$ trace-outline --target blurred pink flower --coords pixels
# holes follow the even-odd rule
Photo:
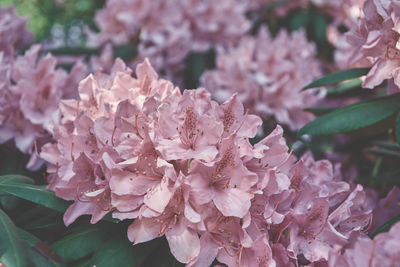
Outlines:
[[[273,40],[265,28],[262,28],[256,38],[244,37],[238,46],[227,49],[219,49],[217,60],[217,69],[205,72],[201,78],[202,84],[209,90],[218,101],[225,101],[232,93],[237,92],[238,99],[243,102],[244,106],[265,119],[273,115],[277,122],[288,126],[295,131],[311,120],[314,116],[304,111],[305,108],[315,106],[322,97],[323,92],[308,91],[300,92],[303,86],[321,75],[320,65],[315,57],[316,51],[314,44],[308,43],[304,31],[297,31],[290,35],[285,31],[281,31]]]
[[[0,7],[0,52],[3,52],[5,57],[13,57],[13,50],[23,48],[29,44],[32,41],[33,37],[32,33],[26,28],[27,20],[22,18],[16,14],[14,6],[7,7]]]
[[[159,1],[127,0],[120,1],[110,0],[106,2],[106,7],[98,12],[95,19],[98,26],[101,30],[100,34],[89,33],[89,44],[94,47],[111,41],[114,45],[130,44],[137,45],[138,57],[129,64],[133,66],[147,58],[149,59],[156,70],[161,71],[169,77],[177,78],[177,76],[184,68],[183,63],[189,52],[204,52],[216,44],[225,45],[236,41],[250,29],[250,22],[245,18],[246,4],[237,0],[210,1],[184,0]]]

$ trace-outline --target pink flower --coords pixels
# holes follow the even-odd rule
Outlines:
[[[27,45],[32,41],[33,37],[32,33],[26,28],[27,20],[22,18],[16,14],[14,6],[10,6],[6,8],[0,8],[0,51],[3,52],[5,57],[13,57],[13,49],[17,48],[18,49],[23,48]]]
[[[26,154],[30,154],[31,158],[27,165],[27,169],[37,170],[43,163],[34,152],[34,145],[39,151],[43,144],[51,139],[50,135],[53,131],[53,127],[57,124],[60,118],[58,110],[59,103],[62,98],[71,97],[75,96],[75,90],[74,86],[81,77],[80,72],[84,67],[80,61],[76,64],[69,75],[64,71],[56,68],[57,60],[49,54],[39,59],[40,45],[35,45],[26,51],[25,55],[17,57],[14,61],[8,62],[0,52],[0,68],[3,68],[2,75],[4,78],[0,84],[0,103],[3,103],[0,113],[1,124],[0,129],[1,134],[0,143],[4,143],[13,138],[17,148],[22,152]]]
[[[352,266],[356,267],[367,266],[396,266],[400,259],[400,245],[399,241],[400,223],[397,223],[392,227],[388,233],[383,233],[379,234],[372,240],[366,236],[362,236],[357,239],[352,246],[342,251],[338,248],[332,251],[329,261],[329,266]]]
[[[400,189],[396,186],[394,186],[389,192],[386,197],[380,200],[377,204],[373,213],[374,213],[373,222],[369,232],[373,233],[376,230],[386,222],[392,218],[400,214]]]
[[[186,90],[183,94],[179,102],[171,101],[165,101],[159,108],[159,118],[157,128],[155,129],[157,136],[155,139],[156,146],[162,155],[167,160],[190,159],[197,159],[209,162],[215,158],[218,152],[217,145],[220,141],[222,137],[223,127],[222,123],[217,121],[214,114],[213,109],[215,109],[215,103],[211,102],[210,94],[203,89]]]
[[[156,70],[164,72],[169,77],[181,80],[182,72],[184,67],[183,63],[187,55],[191,52],[204,52],[216,45],[227,45],[236,41],[250,29],[250,22],[245,18],[246,4],[236,0],[225,0],[217,2],[208,0],[204,1],[191,0],[151,1],[136,0],[130,1],[120,1],[110,0],[106,2],[106,7],[98,12],[95,19],[98,26],[101,30],[100,34],[89,33],[89,43],[94,46],[111,41],[115,45],[127,44],[138,45],[138,57],[129,63],[132,67],[148,57]]]
[[[298,129],[313,118],[312,115],[303,111],[307,106],[314,106],[322,96],[312,91],[300,92],[301,88],[314,79],[321,75],[320,67],[315,57],[316,51],[314,46],[308,43],[304,31],[299,31],[290,35],[285,31],[281,31],[276,38],[272,39],[266,29],[262,28],[256,38],[244,37],[238,46],[227,49],[219,49],[217,57],[217,69],[205,72],[201,79],[203,85],[210,90],[218,101],[225,101],[232,93],[237,92],[239,100],[244,101],[244,107],[266,119],[272,116],[280,123],[288,125],[293,130]]]
[[[204,89],[186,90],[182,93],[172,83],[159,78],[147,59],[136,67],[135,78],[121,60],[116,60],[109,74],[90,75],[79,83],[79,99],[61,100],[60,113],[62,118],[54,129],[53,136],[57,143],[43,145],[41,155],[49,164],[49,189],[54,190],[57,196],[74,202],[64,214],[64,221],[67,226],[83,214],[91,215],[91,223],[96,223],[108,213],[120,220],[135,219],[128,229],[128,238],[134,244],[146,242],[165,235],[172,253],[177,260],[190,266],[209,266],[215,259],[225,265],[274,266],[279,263],[290,266],[294,261],[325,262],[337,248],[343,249],[360,236],[370,222],[372,206],[360,185],[350,192],[350,186],[342,180],[328,161],[314,161],[309,154],[297,161],[289,152],[280,126],[254,146],[248,140],[255,136],[261,123],[261,118],[244,111],[238,95],[234,95],[221,105],[211,100],[210,94]]]
[[[363,83],[363,87],[368,88],[373,88],[381,84],[384,80],[388,80],[389,84],[389,93],[397,92],[400,85],[398,77],[399,71],[399,49],[398,41],[399,27],[398,23],[400,14],[400,10],[398,6],[395,2],[391,2],[380,0],[378,1],[366,0],[363,8],[364,16],[360,21],[360,25],[353,28],[347,35],[347,42],[351,45],[351,49],[355,48],[351,56],[348,60],[348,65],[351,66],[360,62],[368,61],[368,66],[372,66]]]

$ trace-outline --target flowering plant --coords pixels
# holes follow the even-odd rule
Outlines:
[[[61,16],[52,22],[45,39],[34,42],[26,20],[17,15],[13,6],[0,9],[0,266],[272,266],[395,266],[399,261],[400,193],[398,175],[400,128],[400,100],[398,76],[399,2],[382,0],[300,1],[197,1],[193,0],[149,1],[135,0],[92,2],[46,0],[42,10],[52,10]],[[17,10],[23,13],[23,6],[17,4]],[[27,8],[35,15],[34,5]],[[35,39],[44,36],[35,32]]]

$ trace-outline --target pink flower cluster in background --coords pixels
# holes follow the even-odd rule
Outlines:
[[[212,92],[213,96],[219,101],[224,101],[232,94],[236,92],[246,108],[250,108],[252,112],[257,114],[265,119],[273,115],[277,122],[288,126],[293,130],[299,129],[314,118],[313,114],[302,111],[308,106],[314,106],[324,97],[324,91],[299,91],[306,85],[321,75],[321,68],[316,56],[316,47],[307,41],[304,31],[298,31],[290,34],[283,30],[273,39],[266,28],[261,28],[257,36],[253,37],[248,36],[243,38],[238,45],[227,49],[219,48],[216,62],[216,70],[206,71],[201,78],[202,85]]]
[[[182,71],[185,57],[191,52],[204,52],[217,44],[227,45],[238,40],[250,27],[250,22],[245,18],[246,3],[238,0],[228,0],[218,1],[208,0],[204,1],[190,0],[155,1],[137,0],[126,0],[120,1],[108,0],[104,9],[97,12],[95,20],[101,31],[101,34],[90,34],[89,43],[93,46],[110,42],[116,45],[127,44],[138,44],[138,57],[133,63],[141,62],[145,57],[149,58],[156,69],[163,72],[170,77],[175,77],[177,72]]]
[[[13,6],[5,8],[0,7],[0,52],[4,53],[3,57],[7,57],[12,56],[14,49],[24,48],[26,46],[32,41],[33,37],[31,32],[27,30],[26,26],[27,20],[22,18],[16,14]]]
[[[315,162],[308,154],[298,161],[289,152],[280,126],[257,144],[251,145],[248,139],[255,136],[262,123],[260,118],[245,111],[236,94],[220,105],[210,99],[210,94],[204,89],[186,90],[182,93],[167,80],[160,79],[147,60],[137,66],[135,78],[131,76],[131,70],[117,59],[110,74],[90,75],[79,84],[79,100],[61,100],[60,109],[62,117],[61,123],[52,130],[57,143],[49,143],[43,146],[41,155],[49,164],[49,187],[60,197],[73,202],[64,215],[64,224],[69,225],[78,217],[84,214],[92,215],[91,223],[96,223],[108,213],[120,220],[135,219],[128,229],[128,238],[136,245],[165,235],[175,259],[191,266],[209,266],[215,259],[229,266],[293,266],[293,260],[325,264],[343,248],[350,246],[356,240],[366,238],[364,232],[372,222],[372,211],[375,207],[375,199],[364,192],[361,185],[354,186],[342,181],[341,176],[327,160]]]

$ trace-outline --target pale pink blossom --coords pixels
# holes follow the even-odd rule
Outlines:
[[[116,45],[128,44],[137,46],[138,55],[129,65],[134,66],[148,57],[155,69],[167,76],[180,80],[184,66],[183,62],[190,52],[204,52],[216,45],[227,45],[236,41],[249,30],[250,24],[245,15],[246,3],[236,0],[211,1],[183,0],[160,1],[128,0],[120,1],[108,0],[105,8],[97,12],[95,20],[101,31],[100,34],[89,33],[89,45],[94,46],[110,42]]]
[[[187,90],[182,92],[168,81],[161,79],[147,60],[137,66],[134,74],[121,60],[116,60],[110,72],[90,75],[79,83],[79,99],[61,100],[60,113],[62,118],[53,131],[55,142],[42,146],[41,157],[48,161],[49,183],[48,188],[55,191],[57,196],[73,202],[64,215],[64,224],[69,225],[82,215],[91,215],[91,223],[96,223],[109,213],[118,220],[134,219],[127,231],[129,240],[135,245],[165,236],[172,254],[179,262],[194,266],[209,266],[214,260],[229,266],[276,266],[283,264],[290,266],[303,260],[314,264],[326,262],[334,250],[344,249],[357,239],[371,222],[372,205],[360,185],[353,187],[345,183],[329,161],[314,161],[309,154],[298,160],[289,152],[280,126],[255,145],[248,141],[256,135],[261,123],[260,118],[245,111],[237,93],[220,105],[211,99],[211,95],[205,89]]]
[[[354,26],[351,31],[346,34],[349,51],[352,55],[348,56],[347,66],[352,66],[363,65],[372,67],[363,82],[363,87],[368,88],[373,88],[379,85],[384,81],[387,80],[389,84],[388,90],[390,93],[397,92],[400,84],[398,77],[399,69],[399,22],[400,10],[397,1],[388,1],[380,0],[376,1],[368,0],[364,2],[363,13],[364,17],[360,20],[359,24]]]
[[[315,57],[316,51],[314,44],[308,43],[304,31],[298,31],[290,34],[283,30],[273,39],[263,27],[255,38],[247,36],[242,39],[239,45],[228,49],[219,49],[217,57],[217,69],[205,72],[201,78],[202,84],[209,90],[218,101],[224,101],[232,94],[236,92],[238,98],[250,112],[255,113],[266,119],[273,116],[278,123],[285,124],[295,131],[311,120],[314,116],[302,110],[308,107],[315,106],[321,98],[322,94],[314,91],[299,92],[303,86],[321,75],[320,65]]]
[[[383,267],[396,266],[400,260],[400,245],[399,241],[400,223],[397,223],[392,226],[389,232],[379,234],[372,240],[367,236],[360,236],[348,249],[341,250],[337,247],[336,249],[331,251],[329,262],[329,266],[337,266],[354,267],[369,266],[374,267],[381,266]]]
[[[3,103],[0,109],[0,118],[1,122],[0,129],[1,134],[0,143],[4,143],[13,139],[17,148],[22,152],[26,154],[30,154],[31,158],[27,165],[27,168],[34,170],[39,168],[43,163],[37,155],[36,149],[39,150],[42,145],[50,140],[54,125],[58,124],[60,118],[58,110],[60,99],[65,98],[74,97],[77,83],[82,78],[81,73],[85,66],[80,62],[76,63],[69,74],[62,70],[56,68],[57,60],[49,54],[43,57],[39,57],[39,53],[41,49],[41,45],[33,45],[23,56],[19,56],[9,62],[0,52],[0,65],[3,70],[1,75],[5,77],[0,83],[0,103]]]

